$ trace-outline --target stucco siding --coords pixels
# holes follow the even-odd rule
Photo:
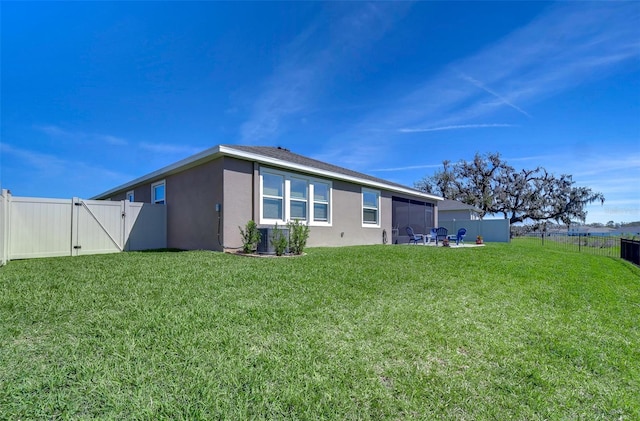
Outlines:
[[[223,195],[222,159],[217,159],[179,173],[171,175],[166,178],[167,234],[168,247],[184,249],[200,249],[221,250],[218,240],[216,203],[222,203]]]
[[[333,181],[332,210],[332,227],[311,226],[309,239],[307,245],[312,247],[323,246],[341,246],[371,244],[382,244],[382,231],[386,229],[390,239],[391,225],[391,196],[385,192],[381,192],[381,201],[379,213],[380,221],[380,227],[363,227],[362,218],[362,186],[340,181]]]
[[[223,244],[225,248],[229,249],[242,247],[242,240],[238,226],[244,228],[248,220],[256,220],[253,210],[254,208],[253,192],[254,174],[254,165],[252,162],[226,157],[224,158],[224,197],[222,214],[223,220]],[[257,177],[255,182],[258,183]]]
[[[114,195],[110,197],[110,200],[115,201],[127,200],[126,194],[130,191],[134,192],[134,202],[151,203],[151,185],[154,183],[145,183],[134,188],[130,188],[126,190],[121,191]],[[161,181],[159,180],[153,180],[156,181]]]

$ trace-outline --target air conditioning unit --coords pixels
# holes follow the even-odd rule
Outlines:
[[[261,235],[261,239],[257,247],[257,252],[261,254],[276,254],[276,250],[271,241],[273,237],[274,228],[270,227],[268,228],[260,228],[258,229]],[[289,237],[289,230],[286,228],[278,228],[282,233],[288,240]],[[285,253],[289,253],[289,247],[287,246]]]

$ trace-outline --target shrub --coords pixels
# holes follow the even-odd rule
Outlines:
[[[289,229],[289,248],[291,253],[298,255],[302,254],[306,244],[309,234],[309,228],[308,224],[303,224],[298,220],[292,221],[294,222],[289,222],[287,225]]]
[[[243,253],[253,253],[257,250],[257,246],[261,239],[261,235],[258,229],[256,224],[253,220],[249,220],[246,225],[244,230],[239,226],[242,238],[243,244]]]
[[[275,249],[277,256],[282,256],[285,252],[287,248],[289,242],[287,237],[284,233],[282,229],[278,227],[277,222],[272,232],[271,243]]]

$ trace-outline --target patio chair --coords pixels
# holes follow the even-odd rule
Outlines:
[[[463,242],[463,240],[466,234],[466,229],[464,228],[460,228],[457,233],[456,240],[456,245],[459,245],[460,242]]]
[[[407,226],[406,229],[407,234],[409,237],[409,244],[414,243],[414,244],[418,244],[418,240],[419,240],[424,243],[425,236],[422,234],[415,234],[412,228],[413,227]]]
[[[436,229],[436,246],[440,240],[448,239],[448,231],[447,229],[443,227],[440,227]]]
[[[437,229],[435,228],[431,228],[430,233],[428,237],[428,244],[432,242],[432,241],[434,242],[436,241]]]

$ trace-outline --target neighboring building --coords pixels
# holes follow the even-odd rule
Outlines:
[[[616,228],[615,231],[618,235],[629,236],[640,236],[640,225],[629,225],[631,226],[627,226]]]
[[[640,236],[640,226],[630,226],[614,228],[606,227],[596,227],[585,225],[571,225],[566,233],[570,236],[636,236]]]
[[[459,220],[480,220],[480,216],[481,210],[473,206],[458,201],[445,199],[440,203],[438,205],[438,218],[440,222]]]
[[[309,246],[330,246],[376,244],[392,240],[392,234],[404,235],[405,226],[410,225],[418,232],[424,232],[438,223],[437,203],[443,199],[411,188],[299,155],[282,148],[253,146],[219,145],[98,195],[94,199],[126,200],[167,205],[167,246],[171,248],[220,250],[241,247],[242,243],[239,229],[252,219],[263,228],[286,224],[289,220],[299,219],[310,225]]]
[[[594,227],[582,225],[571,225],[566,233],[570,236],[592,236],[610,236],[615,230],[611,228],[605,227]]]

